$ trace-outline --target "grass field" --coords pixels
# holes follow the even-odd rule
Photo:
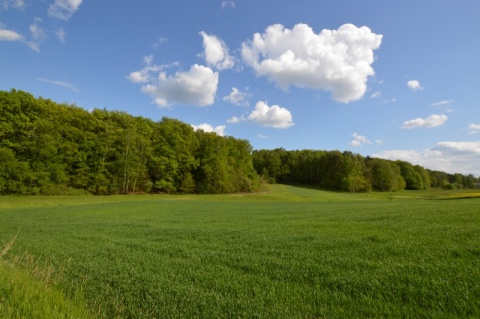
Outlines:
[[[466,190],[453,191],[435,190],[416,192],[353,194],[329,192],[293,186],[272,185],[268,192],[253,194],[213,195],[172,195],[48,197],[0,197],[0,251],[16,236],[10,250],[0,257],[0,318],[330,318],[480,318],[480,191]]]

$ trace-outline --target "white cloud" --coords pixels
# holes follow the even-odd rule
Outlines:
[[[191,125],[195,131],[199,130],[203,130],[205,132],[210,133],[208,132],[213,132],[220,136],[224,136],[225,135],[224,131],[225,131],[226,126],[218,126],[214,127],[211,125],[207,123],[202,123],[204,124],[195,125]]]
[[[163,44],[169,41],[168,40],[167,38],[159,37],[156,42],[152,43],[151,47],[155,49],[158,48]]]
[[[379,98],[381,95],[381,91],[378,91],[374,93],[371,95],[371,98]]]
[[[418,80],[411,80],[407,82],[407,86],[412,90],[415,91],[417,91],[425,89],[423,88]]]
[[[429,169],[442,171],[450,173],[472,174],[476,176],[480,176],[480,161],[478,160],[480,156],[480,141],[475,141],[471,142],[441,142],[430,148],[421,151],[407,150],[390,150],[371,155],[373,156],[386,159],[407,161],[413,164],[422,166]]]
[[[290,30],[279,24],[269,26],[263,34],[256,33],[251,41],[242,44],[242,55],[245,62],[253,68],[258,76],[266,76],[271,80],[277,83],[281,88],[286,89],[291,85],[304,88],[320,89],[330,91],[334,100],[346,103],[359,99],[363,96],[367,88],[367,78],[375,73],[371,65],[374,61],[373,50],[380,48],[382,36],[374,33],[366,26],[359,28],[351,24],[342,25],[338,30],[323,30],[317,35],[307,24],[297,24]]]
[[[2,27],[0,30],[0,41],[6,41],[13,42],[17,41],[22,43],[30,47],[30,49],[35,50],[33,51],[39,52],[40,51],[39,46],[37,43],[31,41],[27,41],[24,36],[16,32],[11,30],[5,29]]]
[[[468,129],[470,130],[469,134],[473,134],[480,133],[480,124],[471,123],[470,125],[469,123]]]
[[[179,64],[175,63],[168,65],[152,65],[153,55],[149,55],[144,57],[143,59],[145,66],[144,68],[138,71],[131,72],[126,78],[135,83],[143,83],[154,82],[156,77],[160,71],[172,66],[176,66]]]
[[[238,123],[242,122],[246,120],[244,116],[239,117],[233,116],[232,118],[228,119],[227,118],[227,123],[237,124]]]
[[[247,120],[251,121],[262,126],[269,127],[284,129],[293,126],[294,124],[292,121],[292,116],[288,109],[281,107],[277,105],[269,106],[264,102],[258,101],[255,108],[248,117]]]
[[[37,81],[44,82],[59,86],[79,93],[80,91],[73,85],[65,82],[53,80],[49,80],[44,78],[37,78]]]
[[[50,17],[54,17],[65,21],[70,19],[73,14],[77,11],[83,0],[54,0],[54,2],[49,6],[48,10],[48,14]]]
[[[367,137],[360,135],[355,132],[351,135],[354,139],[348,144],[354,147],[356,147],[360,146],[364,144],[372,144],[372,143]]]
[[[256,136],[262,139],[267,139],[270,137],[267,135],[259,134]]]
[[[445,115],[438,115],[434,114],[425,119],[418,118],[407,121],[402,124],[402,128],[408,129],[425,127],[426,128],[430,128],[443,125],[447,120],[449,118]]]
[[[230,0],[226,1],[223,1],[221,5],[221,9],[230,7],[231,8],[235,8],[236,6],[235,2]]]
[[[444,100],[434,103],[433,103],[429,106],[440,106],[450,104],[454,102],[454,100]]]
[[[379,145],[383,145],[384,142],[382,141],[384,140],[378,139],[374,141],[376,142],[375,143]]]
[[[223,100],[231,103],[235,105],[243,106],[247,106],[250,104],[249,103],[246,99],[248,98],[249,94],[239,91],[237,88],[233,87],[231,93],[227,96],[223,97]]]
[[[206,61],[209,66],[214,67],[219,70],[229,69],[234,66],[234,62],[233,58],[229,54],[229,50],[225,43],[213,35],[209,35],[202,31],[203,32],[198,33],[203,37],[203,43],[204,51],[203,55]]]
[[[384,99],[383,104],[388,104],[395,103],[397,101],[396,98],[393,98],[385,100]]]
[[[6,10],[10,9],[8,8],[20,9],[20,10],[24,8],[25,7],[25,3],[24,0],[3,0],[2,3],[3,8]]]
[[[217,88],[219,76],[217,72],[213,72],[210,68],[196,64],[192,66],[189,71],[183,72],[178,71],[173,75],[169,76],[163,71],[165,68],[178,65],[176,63],[169,65],[151,65],[152,57],[148,56],[143,59],[147,65],[141,70],[132,72],[126,78],[135,83],[144,84],[141,90],[152,97],[157,105],[161,107],[168,107],[175,103],[197,106],[205,106],[213,104]]]
[[[20,41],[24,40],[24,37],[20,34],[14,31],[4,29],[0,29],[0,41]]]
[[[60,28],[55,31],[55,35],[57,36],[61,43],[65,43],[66,41],[66,33],[63,28]]]
[[[40,25],[40,24],[42,21],[42,19],[37,17],[38,18],[35,18],[33,23],[34,24],[30,25],[29,29],[32,34],[32,38],[38,43],[43,42],[47,39],[47,36],[45,31]]]

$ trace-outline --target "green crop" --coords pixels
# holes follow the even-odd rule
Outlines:
[[[432,191],[358,194],[334,193],[299,187],[275,185],[268,192],[255,194],[173,196],[169,195],[53,197],[0,197],[0,248],[5,247],[18,232],[16,240],[0,261],[2,286],[14,277],[26,277],[16,284],[40,289],[52,305],[61,305],[63,300],[84,317],[125,318],[428,318],[475,318],[480,316],[480,229],[479,198],[440,200],[478,196],[479,192]],[[25,302],[19,294],[11,296],[0,288],[0,317],[12,316],[12,306]],[[43,302],[32,307],[43,308]]]

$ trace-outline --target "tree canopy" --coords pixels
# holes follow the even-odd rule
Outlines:
[[[165,118],[158,122],[140,117],[135,117],[123,112],[95,109],[91,113],[74,105],[59,104],[47,99],[35,98],[30,94],[22,91],[11,90],[10,92],[0,91],[0,194],[55,194],[79,190],[95,194],[133,193],[137,192],[200,193],[250,192],[258,188],[258,178],[251,160],[252,147],[248,141],[194,130],[191,126],[175,119]]]
[[[453,188],[474,187],[476,179],[471,175],[465,176],[461,174],[448,174],[444,172],[434,171],[403,161],[394,161],[377,158],[366,157],[346,151],[298,150],[288,151],[282,148],[271,150],[257,150],[253,152],[253,164],[258,174],[264,179],[272,182],[304,184],[311,185],[337,191],[360,192],[366,192],[371,190],[380,191],[396,191],[406,189],[418,190],[433,187]]]
[[[348,152],[312,150],[288,151],[282,148],[273,150],[253,150],[249,141],[202,131],[196,131],[189,125],[178,120],[164,117],[158,122],[142,117],[135,117],[124,112],[95,109],[90,112],[74,105],[57,103],[48,99],[38,98],[24,91],[0,91],[0,194],[60,194],[83,193],[99,194],[138,193],[216,193],[249,192],[259,189],[260,181],[305,184],[338,191],[361,192],[441,187],[450,188],[473,187],[477,181],[472,175],[450,174],[430,170],[402,161],[395,161],[366,157]]]

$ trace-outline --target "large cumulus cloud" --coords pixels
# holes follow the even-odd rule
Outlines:
[[[290,30],[279,24],[269,26],[263,34],[256,33],[251,40],[242,44],[242,55],[245,62],[253,68],[258,76],[266,76],[285,90],[292,85],[299,87],[325,90],[331,92],[334,100],[346,103],[359,99],[363,96],[367,89],[366,80],[375,73],[371,65],[374,61],[374,50],[380,48],[382,36],[374,33],[367,27],[357,27],[351,24],[342,25],[338,30],[323,30],[317,34],[307,24],[297,24]]]

